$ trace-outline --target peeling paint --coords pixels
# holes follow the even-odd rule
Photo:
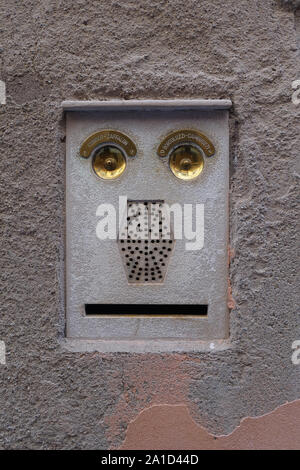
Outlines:
[[[230,434],[217,436],[208,432],[193,420],[186,404],[171,405],[167,404],[152,406],[141,411],[135,419],[129,423],[125,440],[120,449],[136,449],[158,450],[163,449],[174,450],[178,449],[201,450],[207,450],[270,449],[299,449],[300,445],[300,399],[280,406],[268,414],[256,417],[247,417],[242,419],[240,425]]]
[[[171,405],[175,405],[189,402],[188,397],[190,378],[182,366],[186,359],[186,355],[175,354],[166,358],[156,355],[150,355],[146,357],[139,364],[129,361],[122,374],[123,390],[118,402],[116,404],[112,413],[105,417],[105,423],[107,426],[107,439],[112,449],[119,446],[120,432],[129,421],[134,420],[137,414],[142,412],[145,407],[151,407],[167,402]],[[109,388],[115,386],[110,377],[109,380]]]

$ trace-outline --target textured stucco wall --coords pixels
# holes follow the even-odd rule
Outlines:
[[[233,431],[244,417],[266,414],[285,402],[300,398],[300,369],[291,362],[291,342],[300,338],[296,280],[297,271],[296,252],[296,163],[299,158],[299,109],[291,101],[291,82],[300,78],[299,55],[300,12],[295,11],[298,2],[247,0],[140,0],[0,1],[0,79],[7,83],[7,105],[0,106],[1,186],[1,212],[3,235],[1,246],[1,296],[0,339],[6,342],[7,366],[0,365],[0,448],[104,448],[121,446],[128,424],[145,409],[155,405],[186,405],[194,421],[214,434],[227,434]],[[234,104],[230,119],[231,135],[231,158],[230,245],[234,253],[230,267],[230,279],[236,306],[231,313],[232,347],[228,350],[208,353],[151,355],[83,353],[68,353],[59,345],[64,333],[64,190],[65,125],[60,106],[62,99],[171,98],[231,98]]]

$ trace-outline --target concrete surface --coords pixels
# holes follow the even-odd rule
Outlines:
[[[231,434],[244,417],[265,415],[277,407],[300,397],[300,368],[291,362],[291,343],[300,337],[296,276],[297,164],[299,160],[299,108],[291,103],[292,81],[299,78],[299,14],[291,4],[296,2],[237,0],[171,0],[110,0],[103,2],[92,0],[21,2],[0,0],[0,79],[6,82],[7,103],[0,106],[1,186],[1,213],[4,224],[1,246],[1,315],[0,339],[6,343],[6,366],[0,364],[0,447],[45,449],[96,448],[120,447],[124,441],[128,424],[151,405],[186,405],[193,420],[214,435]],[[231,143],[230,154],[230,242],[231,248],[230,281],[235,307],[231,312],[231,348],[219,351],[172,354],[81,353],[68,352],[59,344],[64,335],[64,260],[65,122],[60,106],[62,100],[125,99],[130,98],[230,98],[235,104],[230,116]]]

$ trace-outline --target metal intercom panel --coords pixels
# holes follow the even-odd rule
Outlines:
[[[66,334],[68,338],[109,340],[172,339],[210,340],[228,337],[227,289],[228,285],[228,184],[229,163],[228,100],[89,102],[63,102],[66,114]]]

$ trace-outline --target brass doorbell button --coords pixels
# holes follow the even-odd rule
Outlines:
[[[100,148],[95,154],[92,161],[92,165],[93,169],[97,176],[103,179],[115,179],[119,177],[124,171],[126,167],[126,160],[124,154],[118,148],[111,145],[107,145]]]
[[[92,162],[92,167],[96,175],[101,178],[110,180],[118,178],[124,171],[126,167],[126,157],[133,157],[136,155],[137,151],[135,144],[128,136],[121,132],[109,129],[96,132],[87,137],[82,144],[79,151],[80,157],[87,158],[91,155],[93,155]]]
[[[190,180],[195,178],[199,176],[203,169],[204,165],[204,160],[202,154],[198,148],[192,145],[181,145],[171,152],[169,163],[170,168],[173,173],[177,178],[185,180]]]
[[[177,178],[185,180],[190,180],[199,176],[204,167],[204,155],[209,158],[215,154],[215,148],[211,141],[202,132],[195,130],[184,129],[170,133],[160,144],[157,152],[160,157],[169,157],[169,165],[172,172]]]

